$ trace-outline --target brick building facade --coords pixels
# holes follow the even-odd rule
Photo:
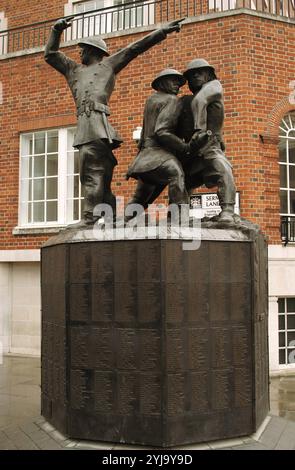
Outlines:
[[[101,32],[112,52],[141,37],[162,21],[187,16],[180,34],[171,34],[167,39],[136,59],[120,73],[110,105],[112,112],[111,121],[124,139],[124,145],[115,153],[119,163],[115,170],[113,185],[114,194],[127,198],[133,193],[134,183],[123,178],[128,165],[136,153],[133,131],[141,125],[144,102],[151,91],[150,84],[156,73],[167,66],[183,70],[189,61],[197,57],[206,58],[215,68],[224,88],[226,110],[224,133],[228,157],[233,164],[236,183],[240,198],[240,212],[242,216],[260,225],[269,241],[270,302],[270,370],[294,369],[295,333],[295,248],[292,244],[292,217],[295,213],[295,166],[292,133],[295,126],[295,100],[293,95],[295,75],[295,9],[291,0],[279,3],[269,0],[265,2],[193,0],[181,2],[166,1],[135,3],[107,1],[45,0],[41,6],[36,0],[0,1],[0,77],[2,94],[0,101],[0,188],[0,334],[5,352],[38,354],[40,338],[39,249],[43,242],[61,226],[79,218],[82,198],[71,141],[76,120],[73,100],[64,78],[46,64],[43,57],[44,45],[54,19],[75,13],[75,25],[65,38],[62,51],[78,62],[77,37]],[[189,92],[185,85],[181,93]]]

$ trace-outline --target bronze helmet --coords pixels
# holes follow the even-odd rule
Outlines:
[[[81,48],[82,47],[85,45],[93,47],[103,52],[105,55],[109,56],[109,54],[107,46],[104,40],[99,37],[98,37],[92,36],[94,37],[87,37],[79,40],[78,44]]]
[[[210,68],[215,74],[215,70],[214,67],[209,64],[205,59],[194,59],[188,64],[187,68],[183,74],[186,78],[190,71],[197,69],[204,68]]]
[[[176,70],[174,69],[168,68],[163,70],[155,77],[156,78],[152,81],[151,86],[156,90],[157,90],[158,82],[161,78],[171,76],[176,76],[179,80],[182,87],[185,84],[186,80],[182,74]]]

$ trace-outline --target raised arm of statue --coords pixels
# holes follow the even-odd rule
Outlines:
[[[45,61],[57,70],[64,75],[67,75],[68,71],[71,66],[76,64],[73,60],[69,58],[64,54],[59,51],[60,44],[62,32],[67,28],[71,26],[71,21],[72,17],[67,19],[61,19],[57,21],[54,25],[52,29],[47,43],[45,49],[45,53],[44,55]]]
[[[157,30],[149,34],[143,38],[135,42],[120,50],[105,60],[113,67],[115,73],[118,73],[125,67],[135,58],[155,45],[165,39],[167,35],[175,31],[179,32],[181,27],[180,23],[185,19],[183,17],[182,19],[176,20]]]

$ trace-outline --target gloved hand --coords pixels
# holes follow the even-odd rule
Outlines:
[[[212,135],[212,131],[208,130],[207,131],[203,131],[199,130],[201,131],[196,131],[193,135],[189,143],[190,148],[190,152],[193,154],[199,150],[208,143],[209,140]]]
[[[180,31],[181,27],[181,22],[182,22],[187,18],[183,17],[185,18],[178,19],[164,25],[163,29],[166,34],[169,34],[175,31],[178,32]]]
[[[72,21],[74,17],[72,16],[73,17],[64,18],[57,20],[53,27],[54,30],[61,32],[66,29],[68,28],[72,25]]]

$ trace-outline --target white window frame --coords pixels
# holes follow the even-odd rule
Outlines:
[[[294,13],[288,11],[288,4],[287,0],[283,0],[280,2],[277,0],[249,0],[245,2],[238,0],[209,0],[209,12],[226,11],[244,8],[253,10],[257,10],[258,12],[267,13],[278,15],[282,15],[286,17],[294,18]],[[295,9],[294,0],[289,3],[292,5],[293,10]]]
[[[5,12],[1,11],[3,12],[0,12],[0,55],[3,55],[7,53],[8,38],[6,33],[6,35],[5,35],[1,32],[7,30],[8,23],[7,22],[7,18],[5,18]]]
[[[289,160],[289,141],[293,141],[295,145],[295,112],[290,112],[283,118],[279,127],[280,131],[279,136],[281,141],[286,141],[286,161],[279,161],[280,169],[284,166],[286,169],[286,173],[287,187],[282,187],[280,182],[280,191],[287,191],[287,213],[280,210],[281,217],[290,217],[295,218],[295,211],[291,213],[290,200],[290,195],[291,191],[295,195],[295,188],[290,188],[290,167],[293,167],[295,171],[295,162],[291,163]],[[294,136],[289,135],[293,132]]]
[[[64,128],[44,129],[27,132],[20,135],[19,183],[19,200],[18,223],[18,227],[26,229],[33,228],[39,228],[62,227],[81,219],[72,219],[69,215],[71,197],[67,197],[73,193],[73,187],[70,186],[70,177],[74,183],[74,178],[71,176],[78,178],[78,173],[68,173],[69,153],[78,153],[78,150],[73,148],[68,148],[68,143],[69,133],[71,133],[73,138],[75,127],[71,126],[70,127]],[[25,178],[22,172],[22,158],[26,158],[22,153],[25,138],[33,134],[41,132],[49,132],[52,131],[58,131],[58,152],[57,193],[57,221],[31,222],[28,221],[28,210],[29,198],[23,199],[22,192],[22,183]],[[81,195],[82,190],[80,180],[79,183],[79,196],[75,199],[79,200],[79,211],[81,216],[81,201],[83,198]],[[46,202],[46,193],[44,199]]]
[[[278,311],[277,324],[278,346],[278,365],[280,369],[295,369],[295,356],[294,358],[294,362],[280,364],[279,350],[283,350],[286,358],[286,351],[290,351],[289,356],[291,353],[294,357],[295,346],[295,342],[292,344],[287,344],[287,336],[288,332],[295,332],[295,328],[288,329],[287,324],[287,316],[289,315],[295,317],[295,312],[287,312],[287,300],[293,298],[291,299],[295,299],[295,296],[289,296],[285,297],[278,297]],[[284,315],[285,321],[285,328],[280,330],[279,325],[279,317]],[[285,346],[279,346],[279,337],[283,332],[285,336]],[[284,300],[284,312],[279,312],[279,300]]]

